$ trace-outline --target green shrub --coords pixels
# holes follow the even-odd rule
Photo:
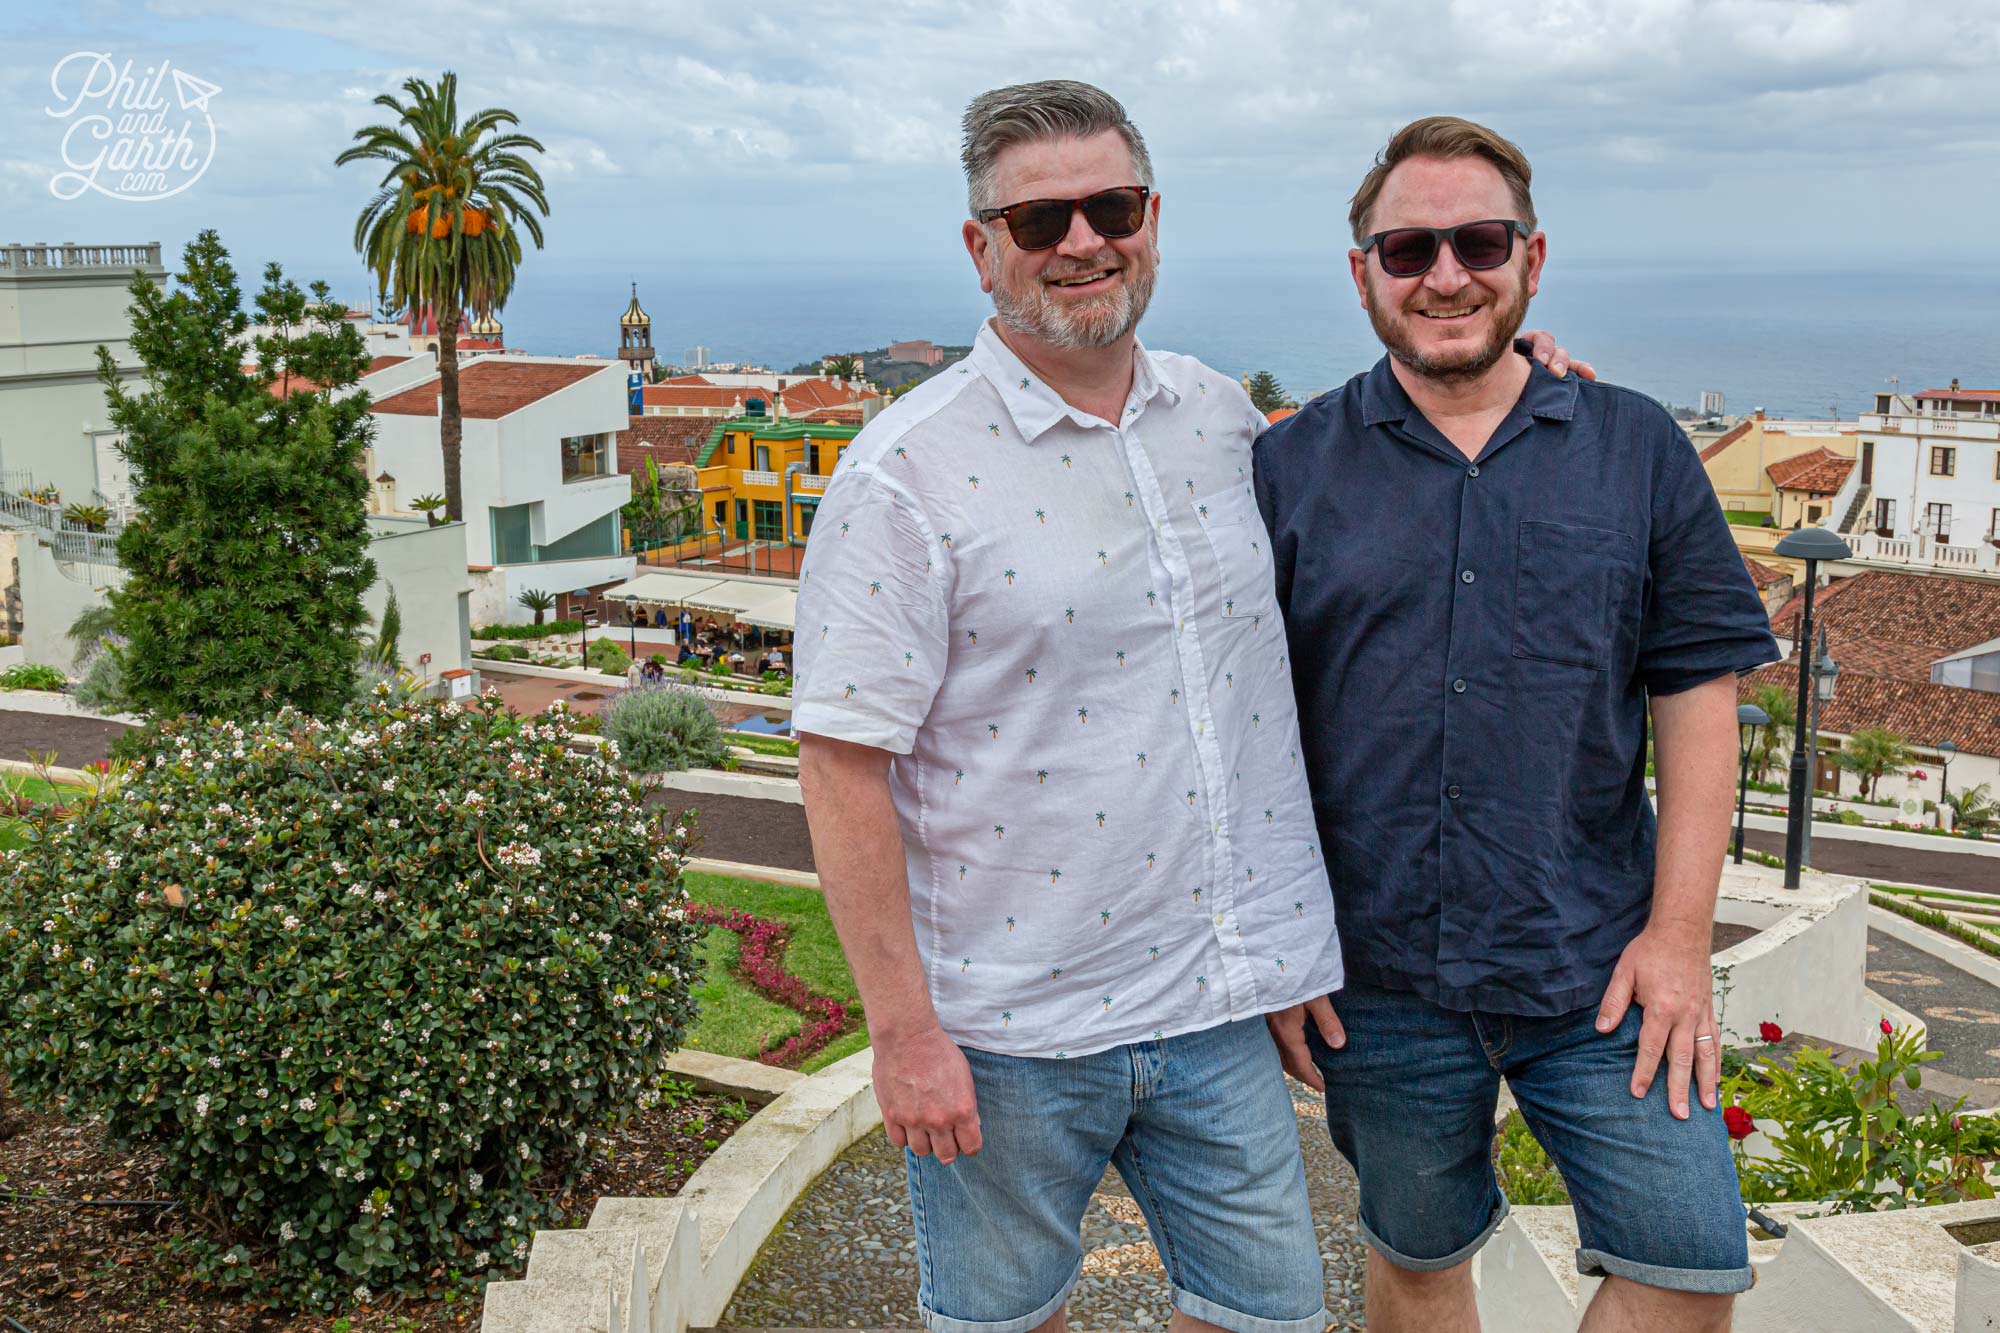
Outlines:
[[[603,732],[616,746],[617,757],[634,773],[649,774],[721,765],[726,754],[721,725],[700,697],[672,685],[642,682],[617,694],[603,710]]]
[[[508,639],[534,639],[562,635],[574,635],[582,632],[584,625],[581,620],[558,620],[539,625],[492,625],[474,628],[471,632],[471,638],[491,640]]]
[[[72,695],[82,707],[101,713],[117,713],[130,711],[133,705],[125,688],[122,657],[123,639],[115,636],[108,636],[96,641],[84,654],[79,675],[72,689]]]
[[[1552,1205],[1569,1203],[1569,1196],[1561,1175],[1535,1138],[1518,1110],[1512,1110],[1504,1117],[1496,1133],[1493,1156],[1496,1175],[1509,1202],[1516,1205]]]
[[[625,649],[609,638],[600,638],[590,642],[585,655],[585,663],[591,669],[608,674],[623,676],[633,664]]]
[[[696,930],[686,921],[678,878],[687,832],[649,819],[639,790],[600,755],[571,752],[566,711],[513,720],[491,694],[473,706],[381,696],[324,723],[289,709],[252,723],[173,721],[152,731],[157,747],[112,797],[90,801],[0,862],[0,1069],[24,1102],[99,1117],[115,1143],[151,1145],[163,1155],[166,1188],[206,1227],[191,1246],[197,1276],[317,1309],[340,1305],[359,1288],[417,1294],[432,1273],[517,1255],[583,1161],[588,1135],[639,1109],[691,1019]]]
[[[1865,821],[1863,816],[1860,812],[1851,810],[1842,810],[1836,814],[1837,821],[1844,825],[1853,826],[1862,825]]]
[[[709,675],[719,677],[727,677],[734,674],[725,654],[719,652],[708,668]]]
[[[37,663],[17,663],[0,673],[0,690],[27,690],[60,691],[68,685],[67,677],[55,667]]]
[[[503,661],[525,660],[529,655],[527,650],[499,642],[479,651],[478,656]]]

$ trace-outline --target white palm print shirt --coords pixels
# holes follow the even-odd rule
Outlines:
[[[1266,534],[1251,492],[1251,447],[1264,422],[1237,383],[1186,356],[1136,350],[1134,384],[1121,421],[1110,424],[1070,407],[1026,369],[987,324],[967,360],[912,391],[859,434],[826,490],[807,545],[798,604],[794,729],[892,751],[890,782],[904,840],[915,932],[933,1003],[944,1031],[963,1045],[1013,1055],[1063,1058],[1257,1016],[1336,989],[1343,979],[1330,895],[1312,814]]]

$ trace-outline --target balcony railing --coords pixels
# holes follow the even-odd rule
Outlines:
[[[1927,414],[1911,415],[1864,414],[1858,419],[1861,431],[1926,436],[1945,436],[1965,439],[1988,440],[2000,439],[2000,418],[1981,415],[1960,414],[1940,416]]]
[[[161,244],[156,242],[131,245],[82,245],[68,244],[0,245],[0,272],[34,272],[56,270],[88,270],[124,272],[143,267],[159,268],[161,264]]]
[[[794,482],[794,490],[801,492],[823,492],[831,478],[823,475],[815,474],[800,474]]]
[[[742,480],[744,485],[753,485],[776,486],[780,484],[779,473],[768,471],[746,471],[742,472]]]
[[[1917,566],[1962,572],[2000,574],[2000,549],[1990,544],[1958,545],[1937,542],[1927,537],[1887,538],[1871,534],[1852,537],[1851,544],[1856,561]]]

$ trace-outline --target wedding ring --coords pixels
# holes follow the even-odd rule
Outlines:
[[[1695,1043],[1706,1042],[1710,1042],[1714,1041],[1713,1035],[1704,1034],[1694,1038]]]

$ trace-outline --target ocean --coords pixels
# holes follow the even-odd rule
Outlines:
[[[1955,376],[1968,387],[2000,388],[2000,271],[1798,272],[1646,269],[1574,262],[1546,272],[1527,325],[1548,328],[1604,377],[1675,405],[1697,404],[1704,389],[1723,392],[1727,411],[1815,418],[1868,411],[1878,390],[1942,388]],[[966,344],[990,308],[966,263],[886,266],[838,260],[702,267],[697,260],[645,261],[628,274],[538,272],[531,254],[504,317],[508,346],[543,354],[612,353],[633,278],[653,323],[654,344],[662,363],[685,361],[696,344],[705,345],[711,361],[752,360],[783,370],[828,353],[880,347],[897,338]],[[1169,256],[1140,335],[1149,345],[1189,353],[1234,376],[1267,368],[1301,400],[1370,366],[1381,355],[1342,262],[1176,259]]]

